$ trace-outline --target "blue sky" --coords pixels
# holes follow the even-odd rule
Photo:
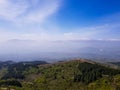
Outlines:
[[[50,40],[92,40],[90,39],[99,40],[120,40],[120,0],[70,0],[0,0],[0,42],[2,42],[7,41],[12,39],[25,40],[35,40],[39,41]]]

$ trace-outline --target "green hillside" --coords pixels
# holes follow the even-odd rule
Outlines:
[[[46,63],[42,64],[36,64],[34,65],[25,63],[21,65],[23,66],[21,67],[20,68],[21,64],[16,63],[18,64],[9,65],[11,68],[13,75],[10,72],[9,68],[5,69],[4,74],[2,74],[0,83],[1,89],[3,88],[7,88],[15,90],[120,90],[120,70],[112,67],[106,66],[106,65],[82,59],[83,60],[74,60],[62,62],[55,63],[49,64]],[[4,69],[1,69],[2,73]],[[22,79],[21,77],[22,74]]]

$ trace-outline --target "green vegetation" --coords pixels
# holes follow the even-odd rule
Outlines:
[[[1,79],[0,83],[1,87],[7,87],[9,86],[13,88],[11,89],[18,90],[120,90],[120,70],[112,67],[108,67],[104,65],[90,61],[82,60],[74,60],[72,61],[60,62],[52,64],[44,64],[40,65],[38,64],[34,65],[30,64],[22,64],[18,63],[8,66],[12,68],[8,68],[7,70],[7,74],[6,72]],[[16,78],[16,73],[19,75],[23,75],[24,78],[18,77]],[[12,70],[12,75],[11,75],[10,70]],[[11,76],[13,75],[15,75],[15,76]],[[6,77],[7,75],[7,79]],[[8,77],[9,75],[9,79]],[[12,79],[13,78],[15,79]]]
[[[0,82],[0,86],[13,86],[22,87],[21,83],[19,81],[15,80],[11,80],[13,79],[9,80],[1,80]]]

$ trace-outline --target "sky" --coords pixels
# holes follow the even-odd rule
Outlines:
[[[120,1],[118,0],[90,0],[0,0],[0,42],[3,42],[14,39],[17,40],[35,40],[39,41],[52,40],[87,40],[92,40],[90,39],[99,40],[120,40]]]
[[[117,50],[114,52],[118,52],[120,49],[119,43],[120,41],[120,0],[0,0],[0,55],[5,54],[13,54],[13,58],[17,53],[18,57],[21,54],[25,56],[29,54],[38,54],[44,52],[74,52],[74,54],[79,51],[80,48],[89,48],[87,50],[91,52],[91,50],[99,51],[103,52],[105,48],[109,43],[104,43],[105,40],[106,41],[117,41],[117,45],[116,42],[112,42],[113,46],[110,42],[110,46],[107,50]],[[93,44],[84,42],[80,43],[81,40],[85,41],[96,40],[92,43]],[[98,46],[97,49],[98,50],[94,49],[94,46]],[[100,41],[100,44],[97,42],[96,41]],[[82,49],[83,53],[85,51]],[[103,42],[104,44],[102,47]],[[92,50],[91,48],[92,45]]]

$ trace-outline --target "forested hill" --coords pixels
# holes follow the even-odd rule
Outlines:
[[[97,63],[92,61],[81,59],[79,60],[73,60],[62,62],[60,62],[49,64],[45,62],[41,64],[40,62],[39,65],[36,61],[35,64],[34,64],[27,62],[17,63],[11,64],[7,67],[5,67],[1,68],[0,73],[0,80],[1,78],[0,84],[1,88],[7,88],[17,90],[120,90],[120,70],[118,69],[105,64]]]

